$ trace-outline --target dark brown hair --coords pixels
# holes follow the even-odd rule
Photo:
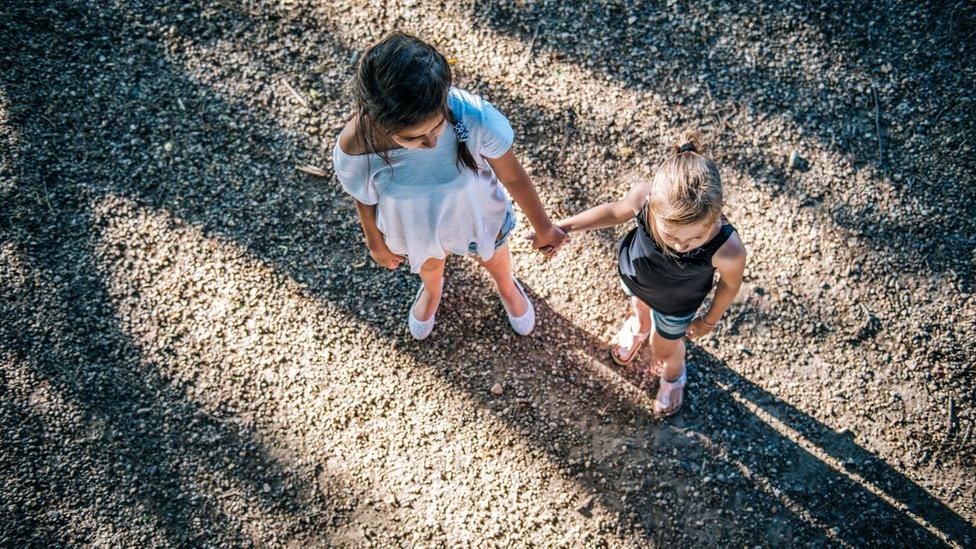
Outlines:
[[[444,131],[452,131],[457,119],[447,103],[452,80],[451,69],[445,57],[432,46],[416,37],[395,30],[367,49],[360,60],[353,83],[358,119],[356,126],[356,139],[365,146],[367,152],[376,154],[389,164],[388,151],[377,149],[377,140],[424,122],[440,112],[450,127]],[[467,146],[459,141],[457,152],[457,165],[476,171],[478,167]]]

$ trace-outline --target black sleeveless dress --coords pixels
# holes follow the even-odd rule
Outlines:
[[[647,229],[642,210],[636,218],[637,226],[621,239],[619,246],[618,271],[623,283],[633,294],[659,313],[670,316],[684,316],[695,313],[713,287],[715,269],[712,264],[713,255],[728,239],[736,229],[723,217],[719,233],[701,247],[682,253],[671,251],[671,255],[664,253]]]

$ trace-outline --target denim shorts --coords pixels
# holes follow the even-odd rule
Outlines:
[[[506,211],[502,226],[496,238],[495,245],[496,250],[506,243],[512,231],[516,225],[516,220],[512,204],[509,202],[506,208]],[[477,242],[470,242],[468,247],[469,253],[477,253]]]
[[[678,316],[662,314],[652,308],[651,307],[652,321],[655,330],[662,338],[670,340],[678,340],[684,337],[685,333],[697,314],[697,310],[687,315],[682,315]],[[624,291],[628,296],[637,299],[626,285],[621,278],[620,282]]]

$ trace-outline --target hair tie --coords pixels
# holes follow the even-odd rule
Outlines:
[[[458,120],[454,125],[454,131],[458,142],[465,142],[469,140],[470,135],[467,129],[461,120]]]
[[[678,154],[680,154],[686,152],[696,152],[694,144],[690,142],[683,144],[678,150]]]

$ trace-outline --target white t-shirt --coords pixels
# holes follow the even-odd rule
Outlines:
[[[464,144],[458,142],[453,127],[446,123],[434,149],[397,148],[389,151],[390,165],[376,154],[349,155],[342,151],[337,140],[333,153],[334,170],[344,190],[361,203],[377,206],[377,225],[391,251],[407,257],[412,272],[419,272],[421,265],[429,258],[444,258],[447,252],[463,255],[469,252],[469,243],[476,243],[478,255],[487,261],[494,253],[496,236],[502,227],[509,198],[485,159],[502,157],[513,144],[514,132],[508,120],[486,100],[453,87],[449,94],[449,105],[457,119],[462,120],[469,133],[469,140]],[[467,145],[480,169],[476,172],[458,166],[456,152],[459,145]]]

